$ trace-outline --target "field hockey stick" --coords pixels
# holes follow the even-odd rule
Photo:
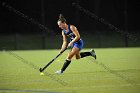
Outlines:
[[[62,51],[54,58],[44,67],[39,69],[40,72],[43,72],[52,62],[56,59],[66,50],[68,49],[66,48]]]

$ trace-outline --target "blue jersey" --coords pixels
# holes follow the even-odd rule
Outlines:
[[[63,30],[64,34],[72,40],[75,38],[75,34],[71,31],[70,26],[69,24],[68,26],[68,32],[65,31],[67,30]]]
[[[70,26],[69,24],[68,27],[68,32],[65,30],[63,30],[64,34],[68,37],[69,37],[71,41],[76,37],[74,33],[71,31]],[[72,48],[75,47],[77,47],[81,50],[83,46],[83,41],[80,37],[80,39],[73,43]]]

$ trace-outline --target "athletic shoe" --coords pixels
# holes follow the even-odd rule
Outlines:
[[[58,74],[63,74],[63,71],[59,70],[54,73]]]
[[[90,51],[92,58],[93,56],[96,60],[96,55],[94,50],[92,48]]]

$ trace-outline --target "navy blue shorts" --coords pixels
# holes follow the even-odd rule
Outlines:
[[[71,48],[75,47],[79,48],[80,51],[82,49],[84,44],[82,39],[78,40],[78,41],[73,43]]]

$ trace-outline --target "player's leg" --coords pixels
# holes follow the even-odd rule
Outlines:
[[[96,55],[94,50],[92,49],[88,52],[81,52],[80,54],[81,58],[82,58],[89,56],[93,56],[96,60]],[[77,55],[79,55],[78,53]]]
[[[76,45],[74,46],[79,48],[79,52],[77,52],[76,56],[75,54],[76,58],[77,59],[78,59],[88,56],[93,56],[96,60],[96,55],[93,49],[92,49],[88,52],[81,52],[80,54],[80,50],[82,50],[83,46],[83,41],[81,41],[77,44],[74,44]]]
[[[80,52],[82,53],[78,52],[77,52],[76,56],[75,54],[76,58],[77,59],[83,58],[89,56],[93,56],[96,60],[96,55],[93,49],[92,49],[88,52]]]
[[[76,56],[75,54],[76,59],[80,59],[81,58],[80,51],[78,52],[77,52]]]
[[[80,54],[80,50],[82,50],[84,44],[82,40],[80,41],[78,42],[80,43],[76,43],[75,46],[76,47],[80,48],[79,49],[79,53],[78,51],[76,55],[75,54],[76,58],[77,59],[78,59],[88,56],[93,56],[96,60],[96,55],[93,49],[92,49],[88,52],[81,52]]]
[[[61,70],[64,71],[65,71],[65,70],[71,62],[72,57],[76,54],[77,54],[78,51],[79,53],[79,49],[77,47],[73,47],[71,51],[70,51],[66,60]]]
[[[69,53],[66,60],[65,59],[65,63],[64,63],[62,68],[60,68],[62,69],[56,72],[58,74],[62,74],[64,72],[71,62],[72,57],[77,54],[78,51],[79,53],[79,48],[75,47],[73,47],[71,51]]]
[[[79,54],[79,48],[77,47],[73,47],[71,51],[69,53],[67,57],[67,59],[70,59],[71,60],[73,56],[77,54],[78,52]]]

